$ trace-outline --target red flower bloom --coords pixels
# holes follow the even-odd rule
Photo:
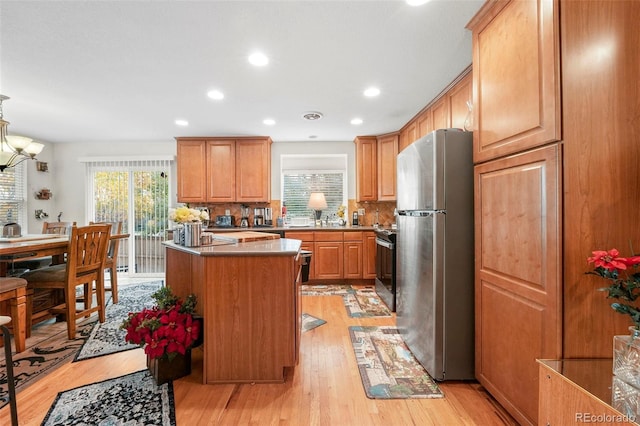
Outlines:
[[[615,248],[608,251],[593,251],[593,256],[588,258],[588,263],[594,263],[595,267],[601,267],[608,270],[618,269],[621,270],[627,270],[627,258],[618,257],[620,253]]]

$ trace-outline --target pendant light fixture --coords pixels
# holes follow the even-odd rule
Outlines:
[[[13,167],[28,159],[36,159],[36,157],[44,148],[43,144],[35,142],[31,139],[23,136],[7,135],[7,129],[9,122],[4,120],[2,102],[11,98],[0,94],[0,173],[8,168]]]

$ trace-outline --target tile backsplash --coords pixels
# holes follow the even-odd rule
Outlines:
[[[394,211],[396,204],[395,202],[374,202],[358,203],[353,199],[348,200],[348,208],[347,217],[350,224],[351,222],[352,212],[360,209],[364,209],[364,219],[361,225],[370,226],[374,224],[376,219],[376,211],[378,214],[378,224],[384,227],[390,227],[395,222]],[[241,216],[241,203],[225,203],[223,204],[212,204],[206,205],[209,209],[211,220],[214,221],[216,216],[221,215],[225,215],[227,210],[235,217],[236,225],[239,225]],[[262,207],[271,207],[273,210],[273,220],[275,225],[276,219],[281,216],[281,200],[273,200],[269,203],[257,203],[249,204],[251,211],[251,215],[253,215],[253,208]],[[195,204],[190,206],[197,207]]]

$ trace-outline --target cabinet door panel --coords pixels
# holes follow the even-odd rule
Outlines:
[[[363,243],[361,242],[350,241],[344,243],[344,279],[358,279],[362,278],[363,266]]]
[[[343,279],[343,242],[315,242],[312,260],[312,265],[314,265],[315,277],[317,279]]]
[[[557,144],[475,166],[475,220],[476,296],[476,374],[478,379],[521,424],[536,424],[538,392],[535,359],[554,359],[561,356],[561,239],[561,203],[560,146]]]
[[[377,142],[375,137],[358,137],[355,139],[356,149],[356,169],[357,173],[356,190],[356,201],[360,202],[367,201],[376,201],[378,193],[377,184]]]
[[[560,139],[560,100],[559,77],[559,39],[557,5],[555,0],[493,2],[482,16],[474,18],[470,24],[473,35],[474,144],[474,162],[480,162],[539,146]]]
[[[472,74],[469,73],[446,94],[449,98],[450,112],[450,127],[464,129],[465,127],[465,121],[469,113],[469,109],[467,103],[472,101]]]
[[[206,191],[206,153],[205,146],[203,141],[177,141],[177,179],[178,191],[177,198],[179,202],[204,202]]]
[[[363,271],[363,279],[375,279],[376,275],[376,237],[375,233],[371,232],[366,232],[364,236]]]
[[[240,140],[236,141],[236,202],[269,202],[271,181],[270,176],[270,141],[265,139],[260,139],[256,140]]]
[[[398,135],[394,134],[378,138],[377,142],[378,146],[378,192],[377,201],[396,201],[396,159],[398,152]]]
[[[207,187],[207,201],[214,202],[231,202],[235,201],[235,195],[236,191],[235,180],[236,154],[235,141],[231,140],[217,140],[215,141],[207,141],[207,174],[208,178]]]
[[[439,129],[443,129],[451,127],[449,121],[449,100],[447,96],[443,96],[442,98],[435,103],[431,108],[432,113],[433,129],[435,130]]]

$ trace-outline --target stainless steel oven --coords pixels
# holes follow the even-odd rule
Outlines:
[[[375,287],[378,294],[391,310],[395,312],[396,308],[396,250],[395,246],[396,240],[396,235],[395,231],[383,229],[379,229],[375,231],[376,235],[376,272]]]

